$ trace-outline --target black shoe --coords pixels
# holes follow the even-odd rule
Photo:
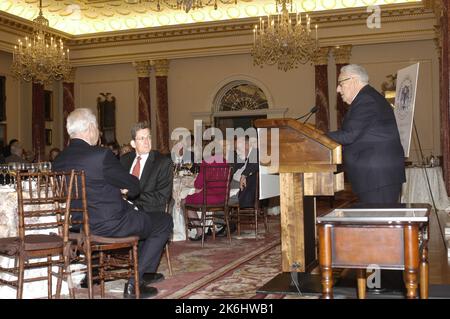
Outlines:
[[[143,281],[144,285],[148,285],[150,284],[159,282],[164,280],[165,278],[163,274],[159,273],[145,273],[143,276]]]
[[[227,228],[225,224],[220,230],[216,232],[216,236],[219,237],[223,237],[227,236],[227,230],[226,232]]]
[[[157,295],[158,291],[155,287],[145,286],[144,284],[139,286],[140,290],[140,299],[144,299],[152,297],[156,295]],[[136,299],[135,288],[134,284],[131,284],[128,282],[125,284],[123,297],[126,299]]]
[[[81,281],[80,284],[81,288],[88,288],[88,277],[86,274]],[[93,279],[93,285],[100,285],[100,281],[99,279],[95,279],[94,281]],[[93,275],[94,277],[94,274]]]
[[[199,235],[195,237],[189,237],[189,240],[194,241],[201,241],[202,239],[202,235]],[[205,235],[204,240],[205,242],[207,238],[207,237]]]

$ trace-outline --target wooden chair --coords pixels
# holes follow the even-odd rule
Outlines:
[[[129,279],[133,274],[136,283],[139,283],[138,264],[138,236],[118,237],[106,237],[94,235],[90,232],[89,221],[89,215],[87,207],[86,186],[86,180],[84,171],[75,171],[73,185],[70,195],[71,204],[70,211],[70,221],[73,228],[80,227],[79,233],[75,232],[70,232],[70,237],[77,252],[71,254],[70,263],[65,265],[70,268],[70,264],[83,262],[87,268],[88,292],[88,297],[93,299],[93,280],[100,280],[100,285],[101,297],[105,298],[105,281],[120,279]],[[140,298],[139,284],[135,284],[136,299]],[[97,270],[94,276],[93,269]]]
[[[256,174],[256,180],[255,199],[253,207],[240,207],[239,203],[230,206],[230,210],[232,211],[232,217],[236,222],[238,235],[242,234],[241,233],[241,225],[247,224],[248,225],[254,225],[255,229],[255,239],[259,238],[258,237],[258,217],[262,215],[266,234],[269,231],[268,226],[268,220],[266,211],[260,207],[259,192],[259,171]]]
[[[169,245],[170,241],[168,240],[165,246],[165,253],[168,266],[169,274],[171,276],[173,276],[173,274],[171,262],[170,256]],[[171,203],[172,199],[171,199],[166,203],[166,207],[165,212],[171,215],[171,207],[172,209]]]
[[[217,223],[217,219],[222,219],[222,216],[217,216],[217,213],[223,211],[228,240],[231,246],[231,238],[229,224],[229,215],[228,200],[230,191],[231,171],[231,167],[224,163],[223,166],[202,166],[203,172],[203,199],[201,204],[186,204],[185,202],[184,208],[186,228],[186,238],[188,238],[188,230],[195,228],[202,228],[202,247],[204,247],[204,242],[206,229],[212,227],[214,228]],[[224,198],[223,202],[216,204],[211,204],[207,202],[208,194],[211,195],[223,194]],[[187,210],[196,211],[201,211],[201,217],[198,219],[193,219],[188,217]],[[196,220],[199,221],[200,225],[193,224],[192,222]],[[214,241],[215,239],[215,232],[213,228],[212,233]]]
[[[68,189],[64,174],[49,172],[41,172],[37,173],[17,173],[15,177],[16,181],[18,202],[18,224],[17,237],[0,238],[0,255],[15,259],[15,265],[11,268],[0,268],[0,272],[7,273],[17,278],[16,280],[10,280],[0,279],[0,283],[17,289],[17,298],[21,299],[23,295],[23,287],[24,283],[47,280],[48,298],[52,299],[52,276],[56,275],[58,279],[56,290],[56,298],[60,297],[62,281],[66,275],[64,271],[65,251],[64,239],[68,232],[66,207],[68,202],[67,192],[61,189]],[[30,278],[25,278],[25,270],[37,269],[47,267],[47,276],[41,276]],[[58,273],[53,273],[52,268],[58,266]]]

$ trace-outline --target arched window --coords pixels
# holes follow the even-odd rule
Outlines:
[[[262,90],[262,89],[250,82],[246,81],[233,81],[222,88],[218,93],[216,97],[216,111],[242,111],[251,110],[268,109],[268,102],[266,96]]]

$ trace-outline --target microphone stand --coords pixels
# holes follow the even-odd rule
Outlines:
[[[314,112],[310,112],[308,116],[303,122],[304,125],[315,112],[313,113]]]

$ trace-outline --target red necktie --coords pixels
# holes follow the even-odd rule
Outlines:
[[[138,155],[135,166],[133,167],[132,174],[133,175],[137,177],[139,180],[140,170],[140,163],[141,157],[139,156]]]

